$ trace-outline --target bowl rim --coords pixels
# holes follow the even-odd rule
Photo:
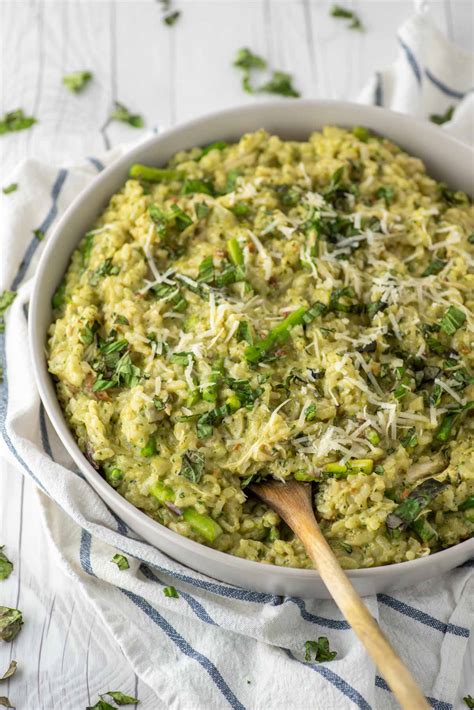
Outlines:
[[[113,502],[114,510],[128,514],[155,537],[157,534],[176,547],[186,550],[197,558],[204,555],[210,563],[233,567],[241,572],[244,585],[247,578],[264,576],[270,568],[283,581],[291,579],[296,582],[320,576],[316,570],[287,567],[251,560],[220,551],[181,535],[153,519],[122,496],[94,469],[80,449],[68,425],[55,393],[51,396],[47,385],[52,383],[47,368],[45,349],[45,338],[47,334],[40,329],[38,314],[42,292],[49,265],[62,234],[69,222],[87,201],[99,184],[106,182],[108,178],[133,162],[136,155],[142,155],[149,147],[161,143],[212,120],[224,119],[228,116],[257,113],[262,109],[279,111],[283,105],[280,99],[227,108],[199,116],[153,135],[134,146],[97,175],[85,189],[80,192],[66,209],[49,236],[36,269],[29,308],[28,337],[34,376],[46,412],[63,446],[84,474],[87,481],[106,504],[109,497]],[[408,129],[413,126],[421,127],[439,141],[441,137],[446,144],[462,150],[474,160],[474,149],[425,120],[380,107],[365,105],[344,101],[309,99],[291,100],[295,112],[299,106],[315,108],[332,107],[346,113],[359,112],[374,116],[391,115]],[[347,570],[348,576],[354,580],[375,579],[382,577],[398,577],[408,571],[441,564],[456,551],[462,554],[471,547],[474,554],[474,539],[469,539],[423,557],[385,565]]]

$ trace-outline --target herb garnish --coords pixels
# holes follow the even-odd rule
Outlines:
[[[356,13],[341,6],[337,5],[333,5],[331,12],[332,17],[351,20],[351,22],[346,26],[350,29],[363,30],[364,28],[360,19]]]
[[[430,114],[430,121],[438,125],[441,125],[451,120],[454,114],[455,106],[451,105],[446,110],[445,114]]]
[[[330,650],[328,637],[320,636],[317,641],[305,641],[305,661],[310,662],[313,660],[319,663],[333,660],[337,656],[337,652]],[[314,653],[314,659],[311,657]]]
[[[41,241],[43,240],[45,236],[45,232],[39,228],[34,230],[33,231],[34,236],[39,240],[37,241]]]
[[[181,13],[178,9],[177,11],[172,12],[164,16],[163,21],[165,25],[171,26],[175,24],[181,15]]]
[[[437,275],[446,266],[448,262],[440,259],[435,259],[428,265],[421,275],[422,277],[426,277],[432,275]]]
[[[138,699],[118,691],[108,691],[105,693],[99,695],[99,699],[94,706],[88,706],[85,710],[116,710],[116,706],[113,706],[104,699],[104,696],[110,696],[118,706],[135,705],[140,702]]]
[[[291,75],[280,70],[273,70],[271,78],[266,82],[258,87],[253,87],[250,80],[251,76],[251,70],[263,70],[267,68],[267,63],[265,59],[260,56],[255,54],[247,48],[242,48],[238,50],[233,65],[243,71],[242,82],[242,86],[245,91],[249,93],[270,93],[288,97],[299,97],[300,93],[292,86],[292,79]]]
[[[0,681],[3,681],[13,676],[15,673],[17,669],[17,662],[14,660],[12,660],[8,668],[2,676],[0,677]]]
[[[287,97],[299,97],[300,93],[293,87],[291,74],[278,70],[274,70],[271,79],[258,88],[258,92],[275,94]]]
[[[117,275],[120,271],[119,267],[114,265],[111,258],[106,258],[91,274],[89,280],[90,285],[94,286],[98,285],[101,278],[112,275]]]
[[[193,483],[198,484],[201,480],[205,464],[205,458],[197,451],[189,449],[183,454],[181,467],[179,474]]]
[[[179,594],[174,586],[166,586],[168,587],[164,587],[163,592],[166,597],[171,598],[179,598]]]
[[[22,109],[19,109],[5,114],[0,120],[0,135],[12,132],[23,130],[30,128],[33,124],[37,123],[37,119],[25,115]]]
[[[458,329],[462,327],[466,319],[466,316],[464,312],[454,306],[450,306],[444,314],[440,321],[440,327],[441,331],[448,335],[453,335]]]
[[[118,102],[115,102],[115,107],[114,111],[110,114],[110,120],[115,120],[127,123],[132,126],[136,128],[140,128],[144,126],[144,120],[142,116],[138,114],[133,114],[122,104]]]
[[[393,200],[394,196],[394,188],[390,186],[381,186],[376,192],[376,197],[380,199],[384,199],[386,207],[390,206]]]
[[[4,290],[0,295],[0,332],[4,332],[5,327],[4,320],[4,314],[15,299],[17,294],[15,291]]]
[[[10,194],[16,191],[18,187],[18,184],[16,183],[11,183],[11,184],[2,188],[2,191],[4,195]]]
[[[123,571],[129,569],[129,564],[128,560],[124,555],[117,553],[113,556],[113,557],[111,561],[117,565],[119,569],[119,570]]]
[[[68,89],[74,93],[78,93],[82,91],[93,76],[90,71],[77,71],[66,75],[63,78],[63,83]]]
[[[2,551],[4,546],[0,546],[0,580],[4,580],[8,578],[11,573],[13,569],[13,564],[6,556]]]
[[[23,624],[22,612],[17,609],[0,606],[0,640],[7,641],[12,641],[18,634]]]
[[[463,699],[464,702],[467,706],[469,708],[472,710],[474,707],[474,697],[470,696],[472,695],[466,695],[468,696],[464,696]]]

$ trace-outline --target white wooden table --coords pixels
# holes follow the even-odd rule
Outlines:
[[[355,98],[373,71],[392,62],[397,53],[395,30],[414,10],[411,0],[344,0],[343,6],[352,6],[362,17],[367,29],[365,33],[347,31],[345,23],[330,18],[330,0],[175,0],[183,15],[172,29],[162,23],[160,3],[155,0],[80,1],[0,0],[0,113],[21,107],[41,121],[34,129],[0,138],[1,183],[5,186],[9,169],[28,156],[61,165],[103,151],[107,146],[139,139],[141,131],[118,123],[103,128],[115,99],[144,116],[148,128],[172,125],[203,113],[256,100],[241,91],[239,73],[230,67],[237,48],[247,46],[268,59],[272,66],[291,72],[304,97]],[[27,622],[15,642],[0,646],[0,672],[6,668],[11,657],[18,659],[22,669],[11,683],[1,684],[0,695],[8,694],[19,710],[79,710],[96,701],[98,692],[116,688],[139,697],[142,710],[154,710],[154,693],[137,679],[113,639],[47,551],[32,484],[8,464],[0,462],[0,540],[15,563],[15,573],[0,586],[0,604],[22,608]],[[473,21],[471,0],[431,0],[432,15],[440,29],[467,50],[472,48]],[[91,69],[95,80],[83,95],[75,96],[62,87],[62,75],[76,69]],[[29,561],[39,557],[44,560],[42,578],[31,578]],[[464,666],[465,680],[472,679],[472,645]]]

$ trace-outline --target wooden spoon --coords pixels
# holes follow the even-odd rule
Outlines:
[[[324,537],[314,516],[311,499],[311,484],[292,480],[285,483],[274,482],[254,484],[250,486],[251,490],[282,517],[299,538],[336,603],[386,680],[404,710],[429,710],[429,706],[413,677],[392,647],[341,567],[335,555]]]

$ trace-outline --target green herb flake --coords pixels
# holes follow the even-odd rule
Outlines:
[[[350,20],[347,26],[349,29],[362,30],[364,29],[363,25],[360,19],[356,13],[341,6],[337,5],[333,5],[331,9],[331,16],[337,18]]]
[[[436,275],[442,271],[448,262],[440,259],[435,259],[430,263],[422,273],[422,277],[428,277],[426,276]]]
[[[147,443],[141,449],[140,454],[142,457],[149,458],[153,456],[157,453],[156,440],[155,436],[151,435],[148,439]]]
[[[11,677],[16,673],[18,663],[14,660],[12,660],[8,668],[2,676],[0,676],[0,681],[3,681]]]
[[[316,417],[317,412],[317,408],[315,404],[310,404],[305,410],[305,420],[308,421],[313,421]]]
[[[116,710],[116,706],[112,706],[112,705],[101,698],[92,706],[88,706],[87,705],[86,710]]]
[[[0,135],[27,129],[38,122],[34,117],[27,117],[22,109],[18,109],[14,111],[6,113],[0,120]]]
[[[108,691],[100,696],[103,698],[103,695],[110,696],[114,700],[116,704],[120,706],[131,705],[139,703],[138,699],[131,696],[125,694],[119,691]]]
[[[0,706],[3,707],[10,708],[14,708],[14,706],[10,704],[8,697],[4,696],[0,696]]]
[[[472,496],[467,497],[463,502],[458,505],[458,510],[460,511],[464,511],[470,509],[474,507],[474,495],[470,495]]]
[[[447,483],[442,483],[433,478],[429,478],[412,490],[408,497],[403,500],[386,518],[386,525],[389,530],[397,529],[404,530],[414,522],[418,517],[421,511],[425,509],[437,495],[447,488]]]
[[[205,458],[197,451],[189,449],[184,453],[182,458],[181,467],[179,474],[193,483],[198,484],[201,480],[205,464]]]
[[[168,587],[164,587],[163,592],[166,597],[171,598],[179,598],[179,594],[174,586],[166,586]]]
[[[54,293],[51,302],[53,309],[59,310],[65,305],[66,299],[65,293],[66,289],[66,284],[64,279],[58,287]]]
[[[194,206],[196,217],[198,220],[205,219],[209,214],[211,210],[211,208],[208,204],[204,202],[199,202],[201,203],[196,203]]]
[[[8,642],[13,640],[18,634],[23,624],[22,612],[17,609],[0,606],[0,640],[6,641]]]
[[[130,566],[127,557],[121,554],[117,553],[113,557],[111,561],[114,563],[118,566],[119,570],[123,571],[129,569]]]
[[[258,90],[261,93],[266,93],[275,94],[287,97],[300,97],[300,92],[295,89],[292,84],[292,78],[290,74],[279,70],[274,70],[270,79],[270,80],[259,87]]]
[[[216,150],[221,151],[228,147],[228,143],[224,141],[217,141],[203,147],[202,150],[201,154],[198,159],[200,159],[206,155],[213,150]]]
[[[376,197],[379,199],[383,199],[387,208],[392,204],[395,192],[393,187],[387,186],[381,186],[376,192]]]
[[[110,120],[114,120],[123,122],[127,123],[133,127],[140,128],[144,126],[144,120],[142,116],[138,114],[133,114],[122,104],[118,102],[115,102],[115,108],[110,116]]]
[[[244,341],[251,345],[253,344],[253,338],[250,325],[247,321],[240,321],[236,333],[236,335],[238,342]]]
[[[11,183],[11,184],[2,188],[2,191],[4,195],[10,194],[14,192],[18,189],[18,183]]]
[[[247,48],[242,48],[238,50],[236,57],[234,61],[234,66],[245,71],[248,71],[252,69],[265,69],[267,65],[266,60],[259,56],[255,54]]]
[[[4,290],[0,295],[0,316],[4,315],[6,311],[16,298],[17,293],[14,291]]]
[[[454,114],[455,106],[451,105],[447,109],[444,114],[430,114],[430,121],[438,125],[441,125],[451,120]]]
[[[40,241],[44,240],[45,236],[45,232],[42,230],[38,228],[38,229],[33,230],[33,233],[36,238]]]
[[[310,662],[315,661],[318,663],[332,661],[337,656],[337,652],[330,650],[328,637],[320,636],[317,641],[305,641],[305,661]]]
[[[470,696],[472,695],[468,695],[463,697],[463,700],[467,707],[471,709],[471,710],[474,709],[474,697]]]
[[[466,316],[464,312],[454,306],[450,306],[444,314],[440,321],[440,327],[441,331],[448,335],[452,335],[460,328],[461,328],[466,320]]]
[[[177,22],[181,15],[181,12],[178,10],[170,13],[164,16],[163,21],[167,26],[172,26]]]
[[[78,93],[81,92],[92,78],[93,76],[90,71],[78,71],[65,75],[63,78],[63,83],[68,89],[74,93]]]
[[[6,556],[2,551],[4,546],[0,546],[0,580],[4,580],[7,579],[13,570],[13,564]]]
[[[418,443],[417,433],[415,427],[411,427],[401,439],[400,442],[402,446],[406,449],[415,447]]]

